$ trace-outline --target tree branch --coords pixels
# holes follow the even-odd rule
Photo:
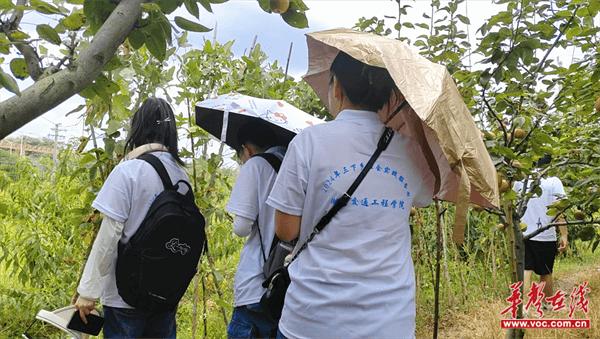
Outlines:
[[[560,41],[560,40],[573,21],[576,16],[576,13],[580,6],[581,5],[577,5],[574,10],[572,15],[568,21],[560,32],[551,46],[546,52],[546,53],[537,66],[533,72],[533,73],[537,73],[543,66],[546,60],[549,56],[553,49],[557,46]]]
[[[522,140],[522,141],[515,146],[515,150],[519,156],[520,155],[523,154],[527,148],[523,148],[521,151],[520,148],[524,146],[531,136],[534,131],[538,128],[542,120],[542,116],[541,118],[537,119],[534,125],[527,134]]]
[[[132,29],[141,12],[141,3],[145,0],[122,0],[108,18],[94,37],[87,49],[81,52],[80,57],[74,62],[74,66],[60,71],[36,82],[22,92],[21,96],[14,96],[7,100],[0,103],[0,140],[37,117],[58,105],[91,84],[114,54]]]
[[[551,223],[546,225],[546,226],[539,228],[532,233],[523,237],[524,240],[528,240],[545,231],[553,227],[558,226],[570,226],[579,225],[592,224],[596,224],[600,223],[600,220],[591,220],[587,221],[575,221],[565,222]]]
[[[24,10],[15,10],[12,15],[9,21],[10,27],[12,29],[17,29],[24,14]],[[24,6],[27,4],[27,0],[17,0],[16,6]]]
[[[482,94],[482,99],[488,109],[490,113],[495,119],[498,123],[503,133],[505,144],[508,142],[508,137],[506,129],[502,121],[498,116],[496,112],[494,111],[489,102],[485,96],[486,89],[484,87]]]
[[[36,51],[32,46],[25,42],[14,39],[9,33],[13,30],[17,30],[24,15],[24,10],[20,9],[16,9],[13,13],[9,21],[2,25],[2,29],[6,36],[14,45],[24,58],[26,62],[28,73],[35,82],[42,75],[43,71],[40,58]],[[16,4],[18,6],[24,6],[27,4],[27,0],[18,0]]]

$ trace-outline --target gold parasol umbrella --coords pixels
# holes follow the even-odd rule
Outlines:
[[[453,234],[454,241],[461,244],[464,240],[464,230],[469,202],[491,208],[499,206],[499,198],[496,171],[473,119],[447,69],[426,59],[404,42],[382,36],[345,29],[334,29],[307,34],[309,57],[309,68],[304,80],[312,87],[323,102],[327,102],[327,97],[331,65],[340,50],[358,60],[370,65],[387,69],[404,97],[410,105],[410,109],[405,109],[395,116],[389,115],[396,108],[400,98],[385,107],[378,113],[382,121],[400,133],[416,139],[419,143],[427,161],[417,165],[424,170],[429,170],[436,176],[435,198],[456,203],[456,216]]]

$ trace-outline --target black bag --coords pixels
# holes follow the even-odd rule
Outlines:
[[[268,276],[263,285],[266,289],[260,301],[261,305],[267,314],[274,320],[279,321],[284,303],[286,293],[290,283],[290,279],[288,271],[289,266],[307,246],[309,242],[313,239],[315,235],[322,231],[335,215],[345,206],[346,206],[352,195],[363,180],[379,156],[388,146],[392,138],[394,133],[392,129],[386,127],[382,135],[379,140],[377,148],[361,172],[349,188],[346,193],[339,198],[334,205],[319,221],[308,238],[291,259],[285,265]]]
[[[158,158],[150,154],[144,154],[138,158],[151,164],[160,177],[165,190],[155,198],[139,228],[126,244],[119,243],[116,270],[116,282],[119,294],[126,303],[138,309],[151,311],[175,310],[196,272],[200,257],[207,248],[207,241],[205,231],[205,220],[195,204],[192,189],[188,182],[181,180],[173,185],[163,164]],[[185,185],[188,189],[186,194],[178,193],[179,185]]]
[[[259,240],[261,245],[261,250],[264,262],[263,269],[263,274],[265,278],[269,277],[276,271],[283,268],[285,259],[292,251],[295,243],[287,242],[280,239],[275,235],[272,241],[270,249],[267,256],[264,249],[262,235],[260,229],[258,226],[258,217],[257,220],[257,228],[259,236]],[[278,173],[282,162],[275,154],[269,153],[260,153],[253,156],[264,158],[270,164],[276,173]]]

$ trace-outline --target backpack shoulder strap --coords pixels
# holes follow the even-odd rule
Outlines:
[[[165,189],[173,189],[174,186],[166,169],[161,161],[155,156],[151,154],[147,153],[142,155],[137,158],[144,161],[148,163],[155,169],[161,180]]]
[[[254,157],[260,157],[266,160],[272,167],[275,171],[277,174],[282,164],[282,160],[274,154],[270,153],[261,153],[253,156]]]
[[[272,167],[277,174],[282,164],[282,160],[274,154],[264,152],[266,153],[262,153],[256,154],[252,157],[260,157],[266,160]],[[259,236],[259,240],[260,242],[263,259],[266,262],[267,259],[263,243],[262,235],[258,224],[258,220],[259,216],[257,214],[256,224]],[[276,243],[278,239],[275,234],[273,240],[271,244],[271,248],[270,252]]]

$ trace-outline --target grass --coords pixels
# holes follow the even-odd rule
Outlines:
[[[575,285],[588,281],[591,292],[586,296],[589,301],[589,311],[586,315],[580,311],[575,312],[574,319],[591,319],[591,329],[538,329],[525,331],[527,338],[600,338],[600,303],[598,302],[600,294],[600,251],[593,253],[584,249],[577,257],[570,256],[559,258],[555,264],[555,291],[561,288],[568,296]],[[501,312],[508,305],[503,296],[487,298],[482,294],[480,300],[456,308],[441,310],[439,338],[504,338],[507,331],[500,328]],[[428,338],[432,336],[433,328],[433,322],[423,324],[417,330],[417,338]],[[544,318],[556,318],[567,319],[569,314],[563,310],[555,313],[546,314]],[[569,299],[567,295],[565,302],[568,308]],[[504,287],[505,291],[508,298],[508,287]]]

